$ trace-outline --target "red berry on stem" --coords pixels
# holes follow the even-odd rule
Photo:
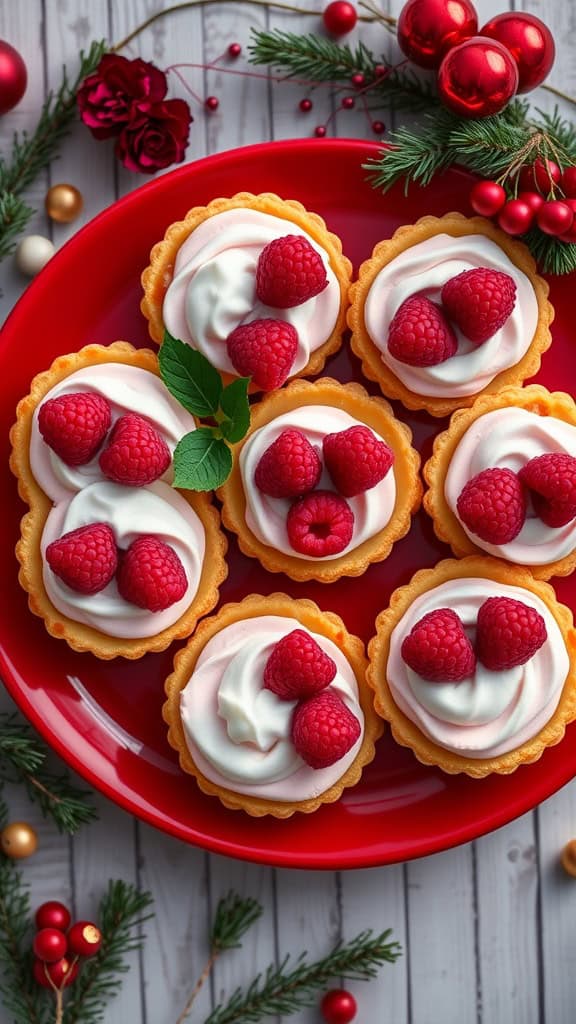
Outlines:
[[[308,98],[303,98],[299,103],[299,108],[302,112],[306,113],[310,111],[313,106],[312,100]]]
[[[564,201],[574,213],[574,219],[571,228],[560,237],[561,242],[576,243],[576,198],[568,198]]]
[[[361,88],[365,83],[365,75],[361,72],[355,72],[351,77],[351,83],[357,88]]]
[[[570,206],[565,202],[560,200],[550,200],[543,204],[536,215],[536,219],[538,226],[542,232],[552,236],[560,236],[570,231],[574,220],[574,213]]]
[[[483,118],[501,112],[516,93],[518,78],[517,67],[508,50],[496,41],[477,36],[448,51],[438,70],[437,83],[440,101],[451,111],[464,118]]]
[[[341,105],[343,109],[353,109],[355,106],[355,101],[354,97],[350,96],[346,96],[341,100]]]
[[[534,218],[534,212],[531,206],[519,199],[512,199],[505,203],[498,216],[498,223],[502,230],[509,234],[514,236],[524,234],[530,227]]]
[[[36,983],[46,988],[65,988],[72,984],[78,973],[79,967],[78,962],[71,961],[68,957],[65,957],[53,963],[46,963],[38,958],[33,961],[33,976]]]
[[[326,30],[333,35],[338,36],[346,34],[354,29],[357,22],[357,11],[353,4],[342,0],[334,0],[334,2],[330,3],[323,12],[322,19]]]
[[[57,961],[64,957],[67,951],[67,939],[63,932],[55,928],[42,928],[35,936],[33,942],[33,951],[35,956],[48,963],[52,963]]]
[[[372,123],[371,127],[374,134],[381,135],[385,132],[385,126],[384,122],[377,120]]]
[[[323,1017],[327,1024],[348,1024],[355,1019],[357,1008],[357,1004],[353,995],[346,990],[340,989],[335,989],[327,992],[324,996],[321,1002],[320,1009]]]
[[[69,910],[65,905],[57,901],[47,901],[38,908],[35,915],[35,922],[37,929],[53,928],[65,932],[70,925],[71,917]]]
[[[566,197],[572,198],[576,198],[576,166],[570,166],[565,168],[562,174],[561,181],[562,189]]]
[[[231,58],[235,59],[241,54],[242,50],[241,46],[238,42],[234,42],[229,45],[228,49],[228,53]]]
[[[68,943],[70,952],[77,956],[88,957],[96,955],[100,949],[102,944],[102,934],[99,928],[91,922],[85,921],[79,921],[73,925],[68,934]]]
[[[326,127],[323,125],[319,125],[314,128],[314,133],[316,137],[321,138],[325,137],[326,133]]]
[[[535,190],[539,191],[546,197],[552,190],[554,185],[559,184],[561,179],[561,171],[559,166],[553,160],[537,158],[533,163],[523,166],[519,174],[518,181],[520,190],[525,191],[531,191]]]
[[[486,217],[490,217],[496,214],[503,206],[506,201],[506,194],[505,190],[501,185],[494,181],[485,180],[477,182],[473,187],[470,194],[470,203],[475,212]]]
[[[477,34],[478,24],[476,12],[472,3],[466,0],[409,0],[404,4],[399,17],[397,31],[399,46],[406,56],[414,63],[421,67],[430,68],[437,68],[447,50]]]
[[[380,79],[384,77],[388,74],[388,68],[383,64],[376,64],[374,67],[374,75],[375,79]]]
[[[218,109],[219,105],[219,101],[217,97],[213,96],[206,97],[206,99],[204,104],[206,109],[210,111],[214,111]]]
[[[531,191],[523,191],[518,194],[518,199],[528,205],[533,211],[536,214],[545,201],[543,196],[539,192]]]
[[[509,50],[518,67],[519,78],[518,93],[530,92],[544,81],[552,67],[555,56],[555,47],[552,34],[547,26],[538,18],[531,14],[519,11],[501,13],[493,18],[481,29],[479,34],[498,40]]]

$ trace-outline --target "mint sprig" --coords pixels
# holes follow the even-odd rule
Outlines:
[[[250,409],[248,399],[249,378],[239,378],[224,388],[218,372],[202,354],[166,332],[159,355],[159,364],[162,380],[169,391],[185,409],[200,419],[212,419],[213,424],[203,424],[180,440],[174,452],[174,487],[199,491],[206,491],[222,486],[232,470],[233,459],[229,444],[235,444],[245,436],[250,426]]]

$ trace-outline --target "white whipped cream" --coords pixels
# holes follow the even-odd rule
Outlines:
[[[430,739],[446,749],[471,758],[486,758],[498,756],[519,747],[537,734],[551,718],[559,702],[570,664],[562,633],[553,615],[538,596],[520,587],[504,585],[484,578],[459,578],[440,585],[416,599],[392,632],[387,670],[387,679],[393,698],[402,711]],[[474,643],[479,609],[486,599],[496,596],[513,598],[537,610],[546,622],[547,640],[526,664],[503,671],[491,672],[478,661],[473,676],[461,682],[429,682],[418,675],[402,660],[401,649],[403,640],[424,615],[439,608],[452,608],[460,618],[468,636]]]
[[[39,430],[38,423],[39,410],[45,401],[67,394],[85,392],[98,394],[110,402],[112,426],[125,413],[135,413],[143,416],[160,434],[172,453],[181,438],[196,427],[193,417],[172,397],[159,377],[145,369],[120,363],[113,362],[88,366],[69,375],[49,392],[34,412],[30,448],[30,461],[33,474],[40,487],[54,503],[66,500],[89,484],[106,479],[99,466],[98,460],[106,441],[91,461],[81,466],[69,466],[46,444]],[[172,483],[173,469],[171,464],[162,479]]]
[[[201,520],[180,493],[160,480],[141,488],[129,488],[107,481],[88,485],[70,499],[57,503],[47,517],[41,541],[41,551],[44,562],[43,576],[45,588],[51,601],[60,612],[75,621],[81,622],[111,636],[134,639],[152,636],[174,624],[194,600],[201,576],[205,550],[205,533]],[[87,595],[74,591],[53,573],[44,557],[47,545],[69,532],[94,522],[105,522],[112,528],[118,548],[125,550],[140,536],[152,534],[173,548],[182,563],[189,584],[182,599],[161,612],[150,612],[126,601],[119,595],[115,578],[99,593]]]
[[[463,397],[481,391],[501,372],[519,362],[531,344],[538,322],[538,303],[529,277],[518,269],[496,243],[482,235],[455,237],[440,233],[407,249],[381,269],[371,286],[366,299],[364,316],[367,330],[373,342],[381,352],[383,361],[406,386],[415,393],[433,397]],[[485,266],[506,273],[514,280],[517,290],[515,306],[508,320],[490,339],[476,348],[452,323],[458,342],[457,354],[442,363],[428,367],[410,366],[399,361],[390,354],[387,343],[390,323],[401,304],[415,294],[422,294],[434,302],[440,303],[442,286],[459,273]]]
[[[333,765],[322,769],[313,769],[303,761],[291,742],[291,720],[297,701],[284,701],[262,686],[265,665],[276,643],[293,630],[302,627],[296,619],[278,616],[262,616],[235,622],[221,630],[206,645],[197,662],[192,676],[182,692],[180,708],[187,745],[198,768],[214,784],[248,795],[282,801],[302,801],[319,796],[339,780],[353,762],[362,742],[364,718],[359,702],[356,677],[346,657],[332,641],[320,634],[310,633],[337,665],[337,673],[329,688],[340,697],[362,725],[360,737],[348,753]]]
[[[325,250],[296,223],[252,209],[241,208],[228,210],[210,217],[196,227],[178,251],[175,262],[174,276],[164,299],[163,318],[168,332],[202,352],[218,370],[237,374],[227,354],[226,339],[237,326],[262,318],[280,319],[291,324],[298,333],[298,349],[289,375],[300,372],[307,364],[311,355],[329,338],[337,321],[340,305],[340,287]],[[255,290],[255,274],[260,253],[269,242],[289,234],[303,236],[321,256],[326,269],[328,285],[322,292],[298,306],[288,309],[272,308],[258,301]]]
[[[255,432],[244,445],[240,455],[240,466],[246,502],[246,523],[254,535],[263,543],[275,549],[305,560],[316,561],[315,557],[294,551],[288,539],[286,519],[293,500],[273,498],[260,491],[254,481],[256,468],[262,455],[285,429],[296,429],[302,432],[322,460],[322,441],[327,434],[339,432],[358,425],[367,426],[334,406],[301,406],[301,407],[276,418]],[[366,492],[346,499],[354,515],[354,525],[351,539],[346,548],[336,554],[323,556],[322,561],[334,559],[354,549],[384,528],[391,518],[396,503],[396,483],[393,465],[382,481]],[[322,474],[316,489],[336,491],[323,462]],[[373,431],[375,438],[383,439]]]
[[[564,557],[576,548],[576,519],[559,528],[549,527],[535,514],[530,499],[527,505],[527,518],[521,530],[514,540],[502,545],[490,544],[471,532],[460,519],[457,510],[457,500],[465,485],[470,479],[486,469],[505,468],[517,472],[535,457],[550,453],[576,454],[576,426],[550,416],[543,416],[515,406],[492,411],[476,419],[462,437],[452,457],[446,476],[444,488],[447,503],[472,542],[487,552],[515,563],[526,565],[543,565]]]

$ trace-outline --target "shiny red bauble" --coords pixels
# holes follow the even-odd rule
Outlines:
[[[495,181],[486,180],[475,183],[470,193],[470,203],[475,212],[483,216],[489,217],[495,215],[503,207],[507,197],[505,189]]]
[[[408,0],[400,14],[397,27],[398,43],[403,52],[413,63],[425,68],[437,68],[447,50],[476,35],[478,27],[477,15],[473,5],[469,0]]]
[[[323,1017],[327,1024],[348,1024],[355,1018],[357,1010],[357,1004],[353,995],[348,991],[341,989],[335,989],[327,992],[324,996],[321,1002],[320,1009]]]
[[[564,201],[570,208],[574,215],[574,219],[571,228],[561,236],[559,236],[561,241],[572,244],[576,244],[576,198],[569,198]]]
[[[534,212],[529,204],[519,199],[512,199],[505,204],[498,215],[498,224],[506,233],[514,236],[524,234],[530,227],[534,218]]]
[[[552,236],[561,236],[569,232],[573,224],[574,218],[574,211],[566,202],[559,200],[552,200],[546,202],[541,206],[536,215],[537,224],[541,231]]]
[[[555,60],[555,46],[552,34],[547,26],[538,18],[532,14],[521,12],[505,12],[491,19],[480,31],[480,35],[496,39],[509,50],[518,67],[519,77],[518,93],[527,93],[542,83],[550,71]]]
[[[315,137],[322,138],[326,136],[326,127],[323,125],[319,125],[315,127],[314,132]]]
[[[353,109],[355,106],[355,98],[351,96],[347,96],[342,99],[341,104],[342,109]]]
[[[358,15],[355,6],[351,3],[340,0],[336,0],[326,7],[322,14],[323,23],[328,32],[336,36],[343,35],[353,30],[357,22]]]
[[[235,59],[239,57],[242,51],[241,45],[237,42],[232,42],[228,47],[228,54],[230,58]]]
[[[38,929],[58,929],[63,932],[67,930],[71,921],[71,916],[67,907],[63,904],[57,901],[48,901],[41,905],[36,912],[35,919],[35,924]]]
[[[7,42],[0,39],[0,115],[9,111],[19,103],[25,92],[27,84],[27,71],[26,66],[18,51]]]
[[[533,211],[536,214],[545,201],[543,196],[539,192],[529,191],[521,191],[517,198],[521,201],[525,202]]]
[[[507,49],[495,40],[484,39],[477,36],[448,51],[439,68],[437,81],[440,100],[447,107],[459,116],[466,118],[483,118],[500,112],[515,95],[518,81],[517,66]]]
[[[565,196],[572,198],[576,198],[576,166],[568,166],[563,172],[561,178],[561,186]]]
[[[537,158],[533,163],[524,166],[520,171],[518,181],[520,189],[526,191],[538,190],[545,196],[550,193],[554,184],[558,184],[561,179],[561,171],[559,166],[553,160]]]
[[[65,957],[53,963],[46,963],[39,959],[35,959],[33,963],[33,976],[35,981],[44,988],[63,988],[69,986],[75,979],[78,973],[79,967],[78,963]]]
[[[210,96],[205,99],[204,103],[205,107],[208,111],[213,112],[217,110],[219,106],[219,99],[214,96]]]
[[[68,933],[68,948],[71,954],[84,957],[89,957],[97,954],[101,947],[102,943],[102,934],[97,926],[91,922],[85,921],[79,921],[74,924]]]
[[[63,932],[58,929],[51,927],[41,929],[36,934],[33,941],[33,949],[34,955],[44,962],[51,963],[56,962],[64,957],[67,951],[67,939]]]
[[[303,98],[299,103],[299,107],[300,111],[306,113],[312,110],[313,106],[312,100],[308,98]]]
[[[371,123],[372,131],[377,135],[382,135],[385,130],[385,123],[381,121],[377,120]]]

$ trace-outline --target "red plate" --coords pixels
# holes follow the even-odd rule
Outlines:
[[[370,254],[374,242],[426,213],[440,215],[455,209],[468,213],[469,175],[452,170],[427,189],[412,189],[407,199],[399,188],[382,197],[367,185],[361,163],[378,152],[377,145],[355,140],[308,140],[267,144],[218,155],[180,169],[137,190],[101,214],[70,241],[26,291],[3,330],[0,351],[2,446],[0,487],[4,543],[0,551],[0,665],[7,687],[25,714],[61,756],[88,781],[127,810],[185,841],[228,855],[280,865],[331,868],[371,866],[398,861],[450,847],[496,828],[538,804],[576,774],[576,747],[569,739],[546,751],[541,761],[512,775],[475,781],[421,766],[409,751],[397,747],[388,734],[379,742],[376,760],[364,773],[361,783],[334,805],[284,821],[255,819],[223,809],[217,800],[202,796],[192,779],[179,772],[161,717],[164,678],[169,673],[174,650],[133,663],[103,663],[87,654],[79,655],[47,634],[41,621],[28,612],[25,595],[19,587],[13,550],[23,509],[8,467],[8,433],[18,399],[27,393],[32,375],[48,367],[55,356],[90,343],[126,339],[140,346],[148,343],[146,324],[139,311],[141,270],[147,265],[150,246],[190,207],[239,190],[270,191],[298,199],[324,216],[356,264]],[[434,538],[430,520],[420,512],[411,531],[383,564],[372,566],[360,580],[343,580],[333,585],[297,584],[265,570],[240,554],[234,540],[230,541],[229,578],[222,590],[223,600],[237,600],[249,592],[266,593],[283,588],[295,597],[308,596],[343,617],[350,631],[370,639],[376,614],[387,604],[391,590],[406,582],[417,568],[431,565],[450,552]],[[574,391],[576,368],[569,336],[574,312],[568,277],[552,280],[551,298],[556,308],[553,354],[547,354],[538,380],[549,387]],[[429,455],[433,435],[444,425],[423,414],[407,414],[399,405],[396,412],[410,424],[423,459]],[[326,369],[343,380],[362,379],[347,346]],[[557,584],[558,598],[575,606],[576,584],[564,579]]]

